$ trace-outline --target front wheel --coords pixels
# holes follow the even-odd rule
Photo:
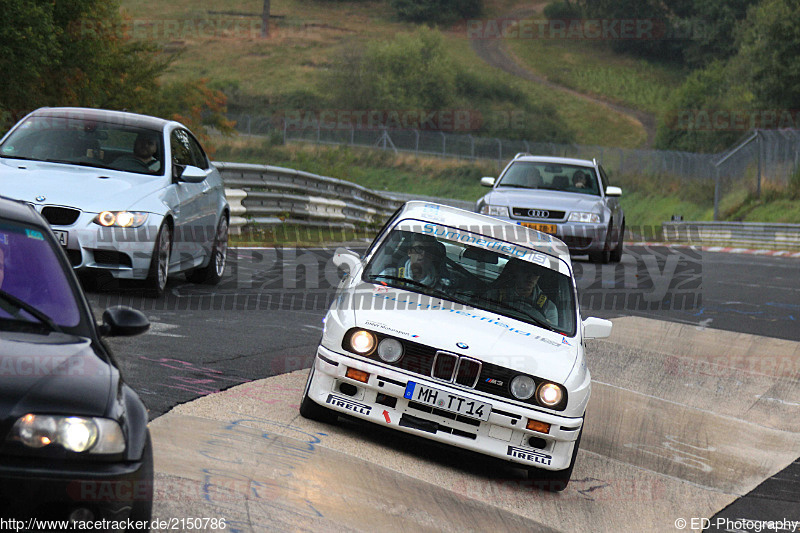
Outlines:
[[[159,229],[154,247],[147,283],[149,291],[153,297],[160,297],[164,294],[168,276],[170,256],[172,245],[172,228],[165,222]]]
[[[147,522],[147,528],[143,530],[139,529],[136,531],[150,531],[149,525],[152,517],[153,483],[154,479],[152,442],[148,429],[145,447],[143,453],[141,471],[141,475],[138,480],[147,490],[137,490],[138,498],[134,503],[129,516],[130,522]]]
[[[581,440],[583,428],[582,427],[575,443],[569,466],[565,470],[554,471],[532,468],[528,469],[528,479],[534,482],[534,486],[543,490],[550,492],[561,492],[566,488],[571,478]]]
[[[217,226],[214,241],[212,247],[211,256],[208,263],[205,267],[197,269],[190,273],[186,278],[193,283],[202,283],[210,285],[217,285],[221,280],[225,269],[227,257],[229,225],[227,217],[223,214],[220,219]]]
[[[625,225],[623,220],[623,223],[619,231],[618,239],[616,248],[610,252],[610,261],[616,263],[620,262],[623,254]]]

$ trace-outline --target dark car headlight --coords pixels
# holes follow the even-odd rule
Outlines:
[[[16,421],[9,435],[9,439],[20,442],[27,447],[36,449],[56,444],[70,451],[78,453],[103,454],[117,454],[125,451],[125,440],[119,424],[113,420],[103,418],[91,417],[40,415],[30,413],[23,416]]]
[[[103,211],[95,217],[94,222],[105,227],[140,227],[145,223],[148,217],[148,213],[144,212],[114,211]]]

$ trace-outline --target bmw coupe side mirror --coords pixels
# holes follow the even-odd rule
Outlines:
[[[350,250],[343,248],[337,248],[333,257],[333,262],[337,267],[346,269],[350,275],[362,264],[358,254]]]
[[[187,165],[181,174],[180,179],[183,181],[190,183],[200,183],[206,179],[206,173],[201,169],[195,166]]]

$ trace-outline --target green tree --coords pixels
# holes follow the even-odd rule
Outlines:
[[[800,46],[800,3],[788,0],[763,0],[760,4],[751,9],[739,35],[738,41],[740,58],[749,73],[749,85],[760,105],[788,109],[796,109],[800,100],[800,62],[797,57]]]
[[[479,16],[483,9],[483,0],[389,0],[401,20],[418,23],[447,23],[460,19]]]

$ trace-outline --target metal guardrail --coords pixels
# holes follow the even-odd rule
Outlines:
[[[234,231],[238,231],[247,224],[291,224],[304,226],[353,229],[359,226],[382,223],[404,202],[346,181],[281,167],[238,163],[214,162],[215,166],[220,170],[232,209],[231,226]]]
[[[664,241],[685,244],[743,247],[770,248],[786,250],[800,250],[800,224],[762,223],[727,222],[664,222],[662,226]]]

